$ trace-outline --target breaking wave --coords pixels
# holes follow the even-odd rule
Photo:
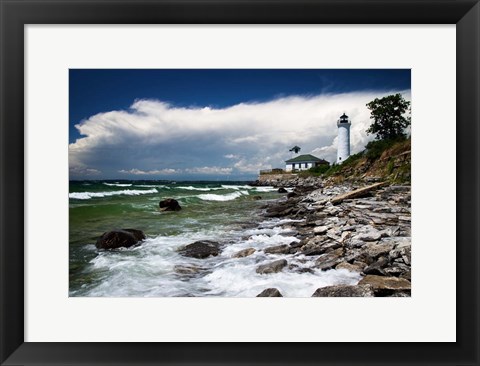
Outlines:
[[[85,200],[93,198],[98,198],[111,196],[124,195],[134,196],[139,195],[156,193],[158,192],[155,188],[150,190],[123,190],[119,191],[99,192],[77,192],[69,193],[69,198],[74,199]]]

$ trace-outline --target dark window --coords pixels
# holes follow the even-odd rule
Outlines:
[[[340,158],[339,156],[339,160],[342,160],[341,156]]]
[[[292,164],[292,169],[295,169],[295,163]]]

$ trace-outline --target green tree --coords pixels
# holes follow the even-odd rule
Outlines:
[[[376,134],[376,139],[383,140],[394,140],[406,137],[405,128],[411,124],[410,109],[410,102],[404,99],[401,94],[397,93],[379,99],[377,98],[370,102],[366,105],[371,112],[371,118],[373,122],[367,130],[367,134]]]

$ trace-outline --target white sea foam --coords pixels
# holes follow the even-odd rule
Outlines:
[[[185,232],[177,236],[158,236],[154,238],[147,238],[140,246],[114,251],[100,251],[96,257],[90,261],[89,270],[97,274],[97,281],[73,292],[71,296],[146,297],[198,296],[254,297],[267,288],[278,288],[284,297],[310,297],[317,288],[339,284],[356,284],[360,279],[360,274],[343,270],[321,271],[313,267],[314,260],[305,260],[305,256],[265,254],[262,249],[269,246],[291,242],[297,238],[285,236],[286,229],[279,227],[269,228],[271,235],[262,234],[253,236],[246,240],[240,239],[252,230],[234,232],[213,230],[205,231]],[[226,244],[219,256],[202,259],[184,257],[178,253],[179,249],[192,242],[205,239],[220,240]],[[289,265],[280,272],[272,274],[257,274],[256,267],[284,257]],[[232,254],[247,247],[256,248],[256,253],[244,258],[232,258]],[[200,271],[190,275],[180,274],[175,271],[176,266],[196,268]]]
[[[233,200],[243,195],[248,195],[248,191],[236,191],[238,192],[234,192],[223,195],[219,194],[203,194],[196,196],[199,198],[206,201],[228,201]]]
[[[169,189],[171,188],[165,185],[154,185],[156,184],[148,185],[138,185],[136,184],[134,185],[135,187],[150,188],[154,187],[159,188]]]
[[[103,184],[109,186],[127,187],[133,186],[131,185],[133,184],[128,184],[112,183],[108,183],[104,182]]]
[[[202,187],[184,186],[178,186],[177,189],[190,190],[204,191],[219,190],[223,189],[225,188],[217,187],[212,188],[206,187]]]
[[[255,191],[260,192],[273,192],[278,190],[279,189],[274,187],[268,186],[263,186],[261,187],[254,187]]]
[[[123,190],[119,191],[101,192],[75,192],[69,193],[69,198],[74,199],[86,200],[86,199],[106,197],[110,196],[123,195],[127,195],[132,196],[148,194],[156,193],[159,192],[155,189],[151,189],[149,190]]]
[[[245,189],[252,189],[252,187],[248,185],[222,185],[221,187],[225,189],[232,189],[236,190]]]

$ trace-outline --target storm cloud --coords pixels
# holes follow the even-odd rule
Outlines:
[[[91,178],[114,178],[177,179],[184,178],[198,179],[202,177],[229,176],[233,178],[253,178],[260,169],[284,167],[284,160],[291,158],[290,148],[296,144],[302,148],[301,153],[309,153],[334,163],[336,156],[337,119],[344,112],[351,118],[351,143],[352,153],[359,152],[372,137],[365,132],[371,122],[366,104],[375,98],[398,92],[410,100],[410,91],[390,91],[385,92],[362,92],[282,97],[268,101],[242,103],[223,108],[204,106],[180,107],[158,100],[135,100],[128,110],[108,111],[91,116],[75,125],[81,137],[69,145],[70,174],[72,179]]]

